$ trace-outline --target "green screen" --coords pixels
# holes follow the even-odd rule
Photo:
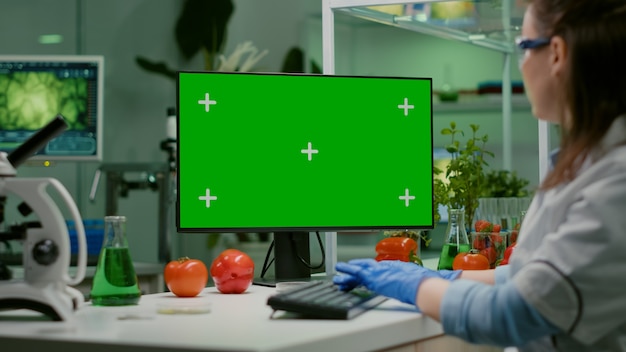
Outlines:
[[[177,221],[179,232],[230,232],[260,230],[323,230],[433,228],[432,80],[425,78],[361,77],[323,75],[196,72],[180,72],[178,79],[178,188]]]

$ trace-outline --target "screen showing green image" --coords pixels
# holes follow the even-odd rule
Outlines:
[[[428,78],[368,77],[324,75],[200,72],[179,72],[177,86],[178,110],[177,142],[178,160],[177,227],[180,232],[333,231],[367,229],[428,229],[433,227],[433,191],[432,80]]]
[[[41,149],[34,152],[30,159],[49,161],[51,160],[71,162],[98,161],[102,160],[104,83],[104,56],[66,55],[0,55],[0,152],[11,153],[45,126],[58,114],[62,115],[68,126],[61,134],[47,142]]]

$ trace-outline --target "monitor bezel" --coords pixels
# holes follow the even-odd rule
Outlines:
[[[296,227],[292,226],[234,227],[205,227],[199,228],[181,227],[180,222],[180,184],[177,182],[175,213],[177,233],[252,233],[263,232],[286,233],[345,232],[369,230],[432,230],[436,226],[435,219],[435,211],[432,212],[431,225],[417,226],[400,226],[396,225],[366,226],[308,226]],[[180,100],[179,84],[181,74],[217,74],[250,75],[297,76],[328,77],[388,79],[395,79],[418,80],[430,82],[430,118],[431,166],[434,166],[434,137],[433,130],[434,126],[433,113],[433,86],[432,78],[424,77],[382,76],[349,75],[298,73],[264,72],[230,72],[208,71],[178,71],[176,79],[176,121],[177,125],[176,152],[176,165],[177,179],[180,179],[178,174],[180,169],[180,148],[179,144],[180,138]],[[431,169],[431,189],[434,203],[434,175]]]
[[[97,67],[97,91],[96,124],[96,152],[92,155],[63,155],[37,154],[30,156],[29,161],[95,161],[100,162],[103,158],[103,126],[104,82],[104,55],[0,55],[0,62],[49,62],[53,63],[58,62],[83,63],[96,63]],[[50,119],[55,118],[52,115]]]

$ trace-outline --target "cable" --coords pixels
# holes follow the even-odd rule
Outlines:
[[[325,249],[320,236],[319,231],[316,231],[316,235],[321,251],[321,255],[322,257],[320,265],[313,266],[304,259],[300,254],[296,252],[298,258],[307,268],[312,269],[318,269],[325,265]],[[264,278],[267,271],[274,262],[275,258],[269,259],[271,253],[273,253],[274,243],[273,239],[269,247],[265,257],[260,276],[262,278]],[[295,250],[296,247],[295,242],[291,237],[291,243]]]
[[[262,278],[264,278],[264,276],[267,271],[274,261],[274,258],[270,259],[272,260],[268,262],[270,254],[273,253],[274,241],[273,239],[266,254],[264,262],[260,276]]]
[[[296,252],[296,254],[298,258],[307,268],[312,269],[318,269],[325,265],[325,252],[324,248],[319,231],[316,231],[316,236],[318,240],[319,246],[320,244],[322,258],[320,264],[316,266],[313,266],[304,259],[300,254]],[[292,237],[292,244],[294,247],[294,251],[295,249],[295,242]]]

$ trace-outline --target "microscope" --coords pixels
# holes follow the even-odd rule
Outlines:
[[[85,301],[81,292],[71,286],[79,284],[84,278],[87,260],[87,246],[84,226],[78,209],[71,195],[61,182],[53,178],[18,178],[16,169],[19,165],[39,150],[49,141],[68,127],[62,115],[57,115],[54,119],[9,154],[0,151],[0,224],[4,223],[6,199],[10,196],[15,196],[22,200],[18,207],[19,212],[26,217],[34,212],[37,216],[37,220],[6,226],[0,233],[0,240],[17,240],[23,242],[23,261],[24,277],[17,280],[6,274],[4,280],[0,280],[0,310],[28,309],[40,313],[54,321],[72,320],[73,314]],[[76,273],[71,278],[68,270],[70,266],[71,252],[69,231],[61,210],[52,198],[53,194],[63,201],[66,209],[71,215],[76,225],[78,249]]]

